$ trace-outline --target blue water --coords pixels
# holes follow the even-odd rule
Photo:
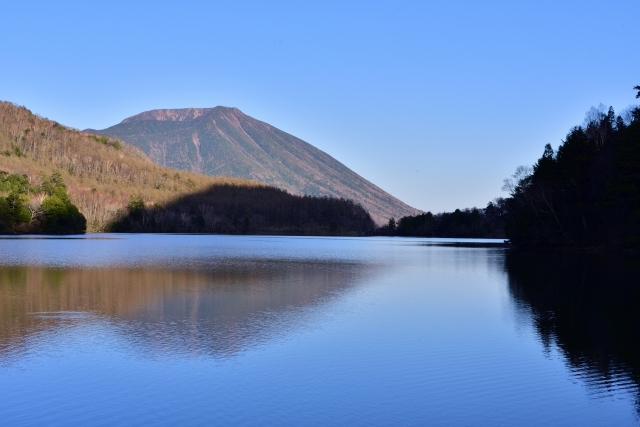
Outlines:
[[[328,238],[179,235],[93,235],[74,238],[0,238],[0,426],[207,426],[211,425],[478,426],[548,425],[621,426],[638,424],[638,386],[634,348],[609,347],[602,360],[592,355],[601,348],[571,341],[573,330],[565,331],[562,302],[546,307],[526,285],[527,269],[522,273],[507,260],[509,250],[493,241],[471,240],[376,238]],[[577,326],[576,335],[590,337],[590,331]]]

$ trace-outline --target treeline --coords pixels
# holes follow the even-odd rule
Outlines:
[[[511,196],[506,201],[505,233],[512,243],[522,246],[569,247],[640,247],[640,107],[633,107],[617,116],[612,108],[606,109],[602,106],[590,110],[583,125],[572,128],[556,152],[548,143],[542,156],[533,167],[519,167],[511,179],[505,180],[504,189],[509,191]]]
[[[487,207],[483,209],[474,208],[461,210],[457,209],[453,212],[446,212],[435,214],[429,212],[414,216],[404,216],[397,223],[393,217],[385,226],[376,229],[376,235],[388,235],[422,237],[486,238],[504,238],[504,217],[506,212],[505,199],[498,198],[488,203]]]
[[[142,195],[135,195],[131,197],[126,208],[119,212],[116,219],[108,225],[107,230],[115,232],[160,232],[183,233],[268,234],[300,234],[317,235],[340,234],[363,235],[371,234],[376,227],[368,212],[361,206],[349,200],[324,197],[296,196],[274,187],[256,187],[229,185],[214,185],[205,190],[186,195],[167,205],[147,202]]]
[[[29,182],[26,175],[10,174],[4,171],[0,171],[0,233],[8,234],[23,233],[36,233],[59,234],[82,233],[86,232],[86,219],[70,200],[60,173],[55,173],[50,176],[40,175],[35,185]]]

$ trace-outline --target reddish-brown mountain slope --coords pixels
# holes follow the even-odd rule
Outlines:
[[[222,175],[255,180],[282,188],[294,194],[323,195],[354,200],[368,210],[376,223],[382,224],[392,216],[396,218],[419,213],[417,209],[412,208],[357,174],[329,155],[304,141],[263,122],[246,115],[236,108],[216,107],[160,110],[149,111],[125,119],[119,124],[106,129],[92,132],[119,138],[141,149],[156,163],[174,168],[214,175]]]

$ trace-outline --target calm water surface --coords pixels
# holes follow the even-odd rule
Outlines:
[[[632,258],[568,254],[543,255],[515,253],[492,241],[435,239],[145,235],[89,235],[78,238],[0,238],[0,426],[100,426],[319,425],[486,426],[541,425],[620,426],[639,424],[640,342],[638,261]]]

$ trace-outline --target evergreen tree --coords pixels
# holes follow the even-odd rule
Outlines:
[[[506,187],[510,192],[511,198],[507,199],[506,234],[514,244],[526,246],[638,246],[640,242],[640,139],[640,108],[634,106],[624,117],[615,115],[614,109],[592,108],[582,126],[572,128],[556,153],[548,143],[542,156],[536,163],[529,174],[516,173],[513,180],[508,180]]]

